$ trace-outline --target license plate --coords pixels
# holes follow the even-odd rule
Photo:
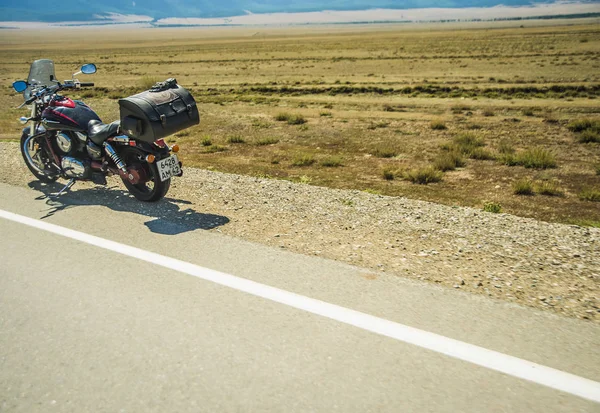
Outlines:
[[[172,155],[167,158],[161,160],[157,162],[158,171],[160,176],[161,181],[164,181],[174,176],[178,176],[181,172],[181,169],[179,165],[179,161],[176,155]]]

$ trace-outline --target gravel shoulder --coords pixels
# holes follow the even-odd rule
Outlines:
[[[594,322],[600,322],[600,305],[598,297],[600,278],[600,229],[548,223],[506,214],[493,214],[470,208],[452,207],[416,200],[370,194],[359,191],[337,190],[282,181],[227,174],[185,167],[183,178],[173,180],[165,204],[176,204],[181,209],[226,217],[230,222],[211,229],[231,236],[304,254],[321,256],[370,269],[373,277],[382,272],[436,284]],[[26,186],[35,180],[23,163],[17,142],[0,142],[0,182],[18,186]],[[73,188],[74,193],[95,185],[79,181]],[[108,185],[124,187],[116,177],[110,177]],[[118,202],[138,202],[128,199],[123,199]],[[145,209],[141,203],[134,208]]]

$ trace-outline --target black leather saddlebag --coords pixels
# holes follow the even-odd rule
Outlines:
[[[176,84],[176,79],[169,79],[164,82],[160,82],[153,86],[150,90],[119,100],[120,110],[121,128],[128,136],[148,142],[153,142],[199,123],[200,119],[196,103],[189,91]]]

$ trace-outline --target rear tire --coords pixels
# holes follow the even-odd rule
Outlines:
[[[20,150],[26,165],[33,175],[40,181],[44,183],[51,183],[55,181],[59,178],[59,174],[50,170],[51,166],[50,158],[45,149],[45,145],[37,142],[38,138],[30,139],[28,142],[29,134],[23,133],[20,142]],[[37,149],[35,149],[35,144],[39,145]]]
[[[149,179],[146,183],[132,184],[126,178],[120,177],[130,193],[137,199],[144,202],[154,202],[158,201],[164,197],[170,187],[170,178],[161,182],[158,169],[155,163],[148,163],[145,159],[146,153],[134,147],[124,147],[119,151],[119,155],[127,167],[135,167],[144,169],[146,174]]]

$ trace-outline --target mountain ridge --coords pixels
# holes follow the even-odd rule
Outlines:
[[[510,6],[529,6],[555,3],[555,0],[543,0],[539,1],[525,0],[445,0],[409,0],[400,2],[396,0],[330,0],[326,2],[319,0],[309,0],[296,4],[291,4],[286,0],[225,0],[218,2],[212,2],[208,0],[131,0],[127,2],[120,0],[106,0],[99,2],[92,0],[64,0],[60,2],[40,0],[27,0],[17,3],[12,0],[0,0],[0,20],[10,21],[60,22],[83,21],[103,21],[112,13],[120,15],[135,15],[156,20],[166,18],[221,18],[251,14],[315,12],[324,11],[354,11],[374,9],[394,9],[398,10],[424,8],[456,8]],[[583,1],[582,3],[597,3],[597,1]]]

